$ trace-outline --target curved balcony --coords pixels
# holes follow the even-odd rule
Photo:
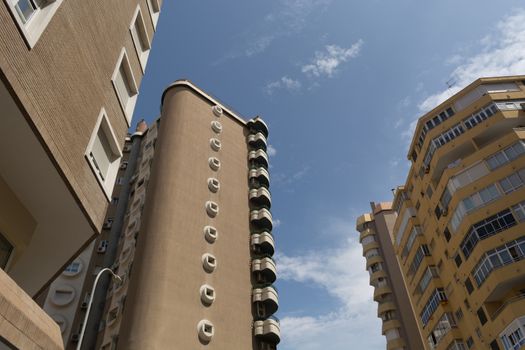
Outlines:
[[[361,242],[365,236],[375,235],[375,232],[369,228],[364,230],[360,233],[359,242]]]
[[[273,286],[265,286],[267,287],[254,288],[252,294],[252,303],[261,303],[265,306],[266,315],[274,314],[277,310],[279,305],[278,302],[278,294],[276,290]]]
[[[265,122],[261,118],[257,116],[247,122],[247,126],[251,129],[249,130],[253,130],[256,132],[260,132],[267,138],[269,132],[268,127]]]
[[[277,271],[276,266],[272,258],[268,257],[262,258],[255,258],[252,262],[252,272],[260,274],[263,276],[265,281],[269,283],[273,283],[276,279],[276,275]]]
[[[252,148],[257,149],[262,149],[266,151],[267,147],[267,140],[263,133],[259,132],[255,133],[257,134],[252,134],[248,135],[248,143]]]
[[[255,233],[251,235],[251,244],[255,252],[260,253],[265,253],[271,255],[273,255],[275,251],[275,245],[273,237],[270,233],[265,231],[261,233]]]
[[[266,168],[268,168],[269,164],[269,160],[267,155],[265,151],[263,150],[257,150],[255,151],[251,151],[248,153],[248,157],[249,161],[265,167]]]
[[[380,278],[386,278],[387,276],[385,271],[381,270],[375,272],[370,275],[370,285],[373,285],[373,282],[378,280]]]
[[[249,174],[249,179],[258,181],[259,183],[264,185],[269,188],[270,182],[270,178],[269,173],[264,167],[260,167],[258,168],[254,168],[250,169]]]
[[[271,205],[271,195],[269,190],[264,187],[262,187],[258,189],[251,189],[249,192],[249,199],[252,204],[259,205],[264,205],[268,207],[272,206]]]
[[[401,324],[399,320],[395,319],[394,319],[387,321],[383,321],[382,326],[382,335],[386,335],[384,334],[389,330],[397,328],[401,328]]]
[[[278,344],[280,341],[280,327],[279,320],[276,318],[272,317],[265,320],[259,320],[254,322],[254,336],[258,338]]]
[[[384,262],[383,258],[379,255],[375,255],[377,256],[373,256],[367,259],[366,264],[366,269],[367,269],[372,265],[376,263],[380,263]]]
[[[394,303],[390,301],[385,301],[387,302],[380,303],[378,307],[378,311],[377,313],[379,318],[384,312],[395,310],[397,309]]]
[[[387,350],[393,350],[404,349],[406,348],[406,344],[403,338],[397,338],[387,341]]]
[[[362,231],[364,227],[364,224],[369,222],[373,221],[373,215],[370,213],[366,213],[357,218],[356,223],[356,227],[358,231]]]
[[[393,292],[389,286],[382,286],[384,287],[379,287],[375,288],[373,296],[373,300],[377,302],[383,295],[388,294]]]
[[[379,246],[378,242],[374,241],[362,246],[363,247],[363,255],[367,254],[365,253],[372,249],[378,249],[379,247]]]
[[[261,208],[263,209],[256,210],[252,210],[250,214],[250,219],[251,223],[259,227],[262,227],[270,231],[273,227],[273,221],[272,216],[269,210],[265,208]]]

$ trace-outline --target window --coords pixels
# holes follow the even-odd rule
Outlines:
[[[12,244],[0,233],[0,267],[1,269],[5,269],[7,265],[12,254],[14,248]]]
[[[460,306],[455,312],[455,316],[458,321],[462,319],[463,317],[463,312]]]
[[[63,0],[5,0],[14,18],[19,29],[27,44],[30,48],[34,47],[43,32]]]
[[[523,259],[525,258],[525,235],[516,240],[510,242],[486,252],[481,258],[473,270],[472,269],[472,274],[479,288],[482,284],[486,280],[493,270]]]
[[[111,194],[118,170],[120,159],[122,155],[116,138],[112,128],[109,122],[104,108],[102,108],[90,140],[87,147],[85,155],[108,199],[111,199]]]
[[[500,334],[500,338],[504,346],[505,350],[517,350],[521,348],[525,343],[525,338],[523,330],[524,326],[522,324],[523,321],[520,319],[515,319],[507,328],[507,329]]]
[[[429,250],[427,245],[424,244],[420,246],[415,255],[410,266],[409,271],[410,274],[415,274],[420,266],[422,261],[425,256],[430,256],[430,250]]]
[[[129,127],[138,94],[138,89],[129,61],[127,54],[124,48],[123,48],[120,55],[114,72],[112,78],[112,82],[114,87],[120,104],[125,116],[127,122]]]
[[[460,267],[462,263],[462,259],[458,251],[454,257],[454,261],[457,267]]]
[[[473,338],[471,337],[469,337],[466,342],[467,345],[469,349],[473,347],[474,343]]]
[[[509,209],[506,209],[498,213],[473,225],[469,231],[469,232],[461,244],[461,249],[466,259],[468,258],[479,241],[489,237],[509,228],[516,225],[516,220]]]
[[[500,348],[497,342],[497,340],[493,340],[490,344],[490,349],[493,350],[500,350]]]
[[[418,235],[422,234],[422,231],[420,226],[414,226],[407,240],[407,242],[402,252],[402,256],[407,256],[410,251],[414,243],[416,238]]]
[[[147,33],[142,13],[140,10],[140,5],[138,5],[134,15],[130,29],[131,34],[132,38],[139,60],[143,73],[145,70],[147,61],[151,47],[150,40]]]
[[[494,154],[486,159],[487,164],[491,170],[493,170],[515,159],[524,153],[525,153],[525,143],[521,140],[512,145]]]
[[[466,346],[465,345],[462,341],[463,340],[459,340],[455,339],[447,348],[447,350],[466,350]]]
[[[447,301],[447,298],[445,292],[442,288],[437,288],[432,294],[429,298],[423,309],[422,313],[420,315],[421,320],[424,326],[426,326],[431,317],[436,310],[440,302]]]
[[[465,286],[467,290],[469,295],[473,292],[474,288],[470,279],[468,277],[465,281]]]
[[[450,331],[454,327],[456,327],[456,323],[451,313],[444,313],[442,317],[439,320],[427,339],[429,345],[431,349],[435,349],[440,342]]]
[[[71,273],[71,274],[75,274],[79,272],[81,267],[81,264],[78,262],[73,262],[65,268],[64,272]]]
[[[487,322],[487,318],[484,311],[482,307],[480,307],[477,311],[477,315],[479,320],[481,324],[482,325],[483,325]]]
[[[159,0],[147,0],[147,3],[150,14],[154,29],[156,29],[157,24],[159,17],[160,7],[158,1]]]
[[[438,269],[434,266],[429,266],[425,271],[418,285],[418,290],[420,294],[424,293],[424,292],[428,286],[432,278],[435,278],[439,276]]]

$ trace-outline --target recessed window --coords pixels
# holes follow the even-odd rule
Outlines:
[[[122,155],[115,135],[108,119],[104,108],[102,108],[86,150],[85,155],[105,193],[108,199],[111,199],[111,195],[118,171],[120,159]]]
[[[198,334],[201,341],[207,342],[211,341],[212,338],[214,334],[214,325],[208,320],[201,320],[198,324],[197,329],[198,327]]]
[[[117,306],[115,307],[114,307],[109,311],[107,316],[107,320],[106,324],[109,326],[113,324],[118,317],[119,315],[120,308]]]
[[[138,94],[138,88],[131,68],[127,54],[124,48],[123,48],[120,55],[114,72],[112,77],[112,81],[120,104],[125,116],[127,122],[129,127]]]
[[[220,169],[220,160],[218,158],[214,157],[210,157],[208,161],[209,165],[212,170],[217,171]]]
[[[218,134],[222,132],[222,125],[219,121],[215,120],[211,122],[211,127],[214,132]]]
[[[214,255],[207,253],[202,256],[203,267],[205,271],[210,273],[214,271],[217,265],[217,260]]]
[[[1,269],[5,269],[8,263],[14,249],[13,245],[0,233],[0,267]]]
[[[219,151],[221,147],[221,141],[215,138],[211,138],[213,139],[210,139],[210,147],[215,151]]]
[[[131,36],[138,56],[141,67],[143,72],[145,71],[147,61],[151,47],[150,40],[148,36],[142,14],[140,10],[140,5],[138,5],[135,13],[133,17],[132,23],[130,27]]]
[[[221,106],[217,105],[216,105],[212,107],[212,111],[215,116],[218,117],[222,116],[223,112],[223,110]]]
[[[207,201],[206,204],[206,210],[208,214],[210,217],[214,217],[218,214],[219,208],[218,204],[212,201]]]
[[[76,260],[67,266],[63,272],[64,275],[68,276],[72,276],[76,275],[80,272],[82,268],[82,264],[80,261]]]
[[[51,293],[51,300],[55,305],[60,306],[64,306],[72,302],[75,297],[75,291],[71,286],[67,285],[61,285],[63,286],[58,286],[54,288],[54,289]]]
[[[9,9],[13,15],[21,33],[29,47],[31,48],[35,45],[63,0],[6,0]]]
[[[215,193],[219,191],[220,187],[220,183],[218,179],[214,178],[209,178],[208,181],[208,187],[211,192]]]
[[[204,231],[205,239],[210,243],[214,243],[215,241],[218,237],[218,230],[214,227],[210,226],[206,226],[204,229]]]
[[[160,13],[160,6],[158,0],[147,0],[147,3],[150,14],[154,29],[156,29],[156,28]]]
[[[207,284],[201,286],[200,291],[201,297],[201,301],[206,305],[211,305],[214,301],[216,297],[215,289],[209,285],[205,285]]]

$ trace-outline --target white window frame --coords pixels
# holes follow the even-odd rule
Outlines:
[[[122,152],[120,146],[113,129],[110,123],[104,108],[102,108],[100,112],[95,126],[93,130],[85,152],[85,157],[94,172],[98,182],[102,187],[108,201],[111,201],[112,192],[119,168]],[[90,153],[100,128],[103,128],[111,148],[115,155],[117,155],[116,159],[112,161],[109,167],[107,175],[104,179],[101,177],[97,168],[90,156]]]
[[[120,105],[123,111],[128,127],[131,126],[131,120],[138,96],[138,86],[132,70],[128,56],[126,51],[124,47],[123,47],[120,54],[111,79],[112,83]],[[125,104],[120,95],[117,88],[116,81],[116,76],[120,73],[120,69],[121,65],[124,65],[124,69],[126,73],[127,77],[124,77],[127,81],[133,94]]]
[[[158,0],[146,0],[147,4],[154,30],[156,31],[156,29],[160,14],[160,5]]]
[[[148,35],[140,6],[140,4],[138,4],[134,14],[129,28],[130,32],[141,67],[143,74],[145,71],[147,62],[151,47],[151,41]],[[138,31],[141,38],[137,38],[134,34],[133,29],[136,23],[138,23]],[[141,51],[138,41],[141,41],[146,51]]]
[[[25,23],[19,14],[15,7],[19,0],[4,0],[4,1],[11,13],[23,37],[30,49],[34,47],[59,7],[62,4],[63,0],[48,0],[48,4],[44,7],[40,7],[32,1],[36,8],[31,17]]]

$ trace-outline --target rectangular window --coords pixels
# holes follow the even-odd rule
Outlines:
[[[19,29],[27,45],[31,48],[35,45],[61,4],[63,0],[4,0],[8,8],[12,14]]]
[[[481,324],[482,325],[483,325],[487,322],[487,318],[484,311],[482,307],[480,307],[477,311],[477,315],[479,320]]]
[[[138,89],[129,61],[127,54],[124,48],[123,48],[119,57],[115,71],[112,77],[112,81],[120,104],[125,116],[127,122],[129,127],[138,94]]]
[[[487,164],[491,171],[515,159],[525,153],[525,143],[521,140],[508,147],[503,150],[496,153],[486,159]]]
[[[465,281],[465,286],[467,290],[469,295],[474,291],[474,288],[470,279],[468,277]]]
[[[425,256],[430,256],[430,250],[429,250],[427,245],[423,244],[418,249],[413,259],[409,269],[409,273],[411,274],[415,274],[420,266],[422,261]]]
[[[438,269],[434,266],[429,266],[426,270],[421,279],[418,285],[418,290],[421,295],[425,291],[429,284],[432,279],[432,278],[436,278],[439,276]]]
[[[1,269],[5,269],[8,263],[14,249],[13,245],[0,233],[0,267]]]
[[[423,326],[426,326],[431,317],[438,307],[440,303],[447,300],[445,292],[442,288],[437,288],[432,294],[423,308],[423,310],[420,316]]]
[[[94,172],[99,182],[102,186],[107,197],[110,199],[113,187],[118,170],[120,159],[122,155],[112,128],[107,117],[105,110],[102,108],[90,140],[87,147],[85,155]]]
[[[159,0],[147,0],[147,3],[151,18],[154,29],[156,29],[156,28],[160,13],[160,7],[158,1]]]
[[[148,36],[142,14],[140,10],[140,5],[138,5],[131,24],[130,29],[131,35],[143,73],[145,71],[146,65],[150,50],[150,40]]]

